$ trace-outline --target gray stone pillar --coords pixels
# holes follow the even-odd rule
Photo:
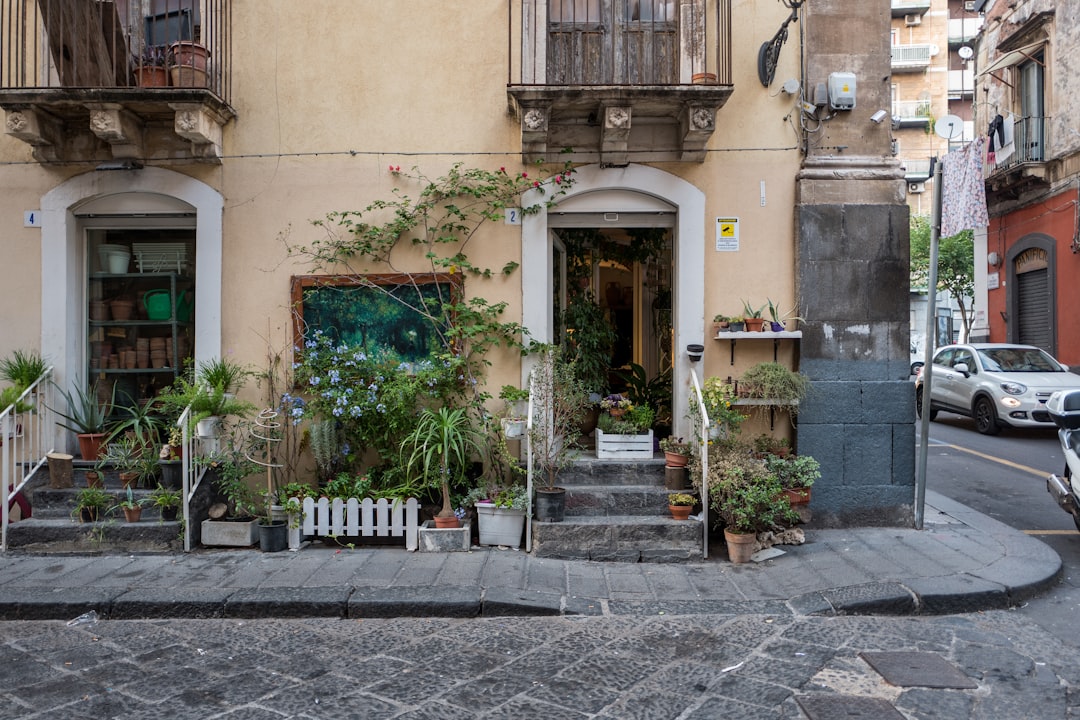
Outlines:
[[[801,315],[806,318],[800,350],[800,368],[812,381],[812,395],[802,404],[798,419],[798,450],[820,460],[823,476],[813,489],[814,524],[824,526],[911,525],[913,518],[915,449],[914,390],[909,379],[909,217],[902,172],[891,154],[889,123],[874,123],[870,118],[878,109],[890,110],[889,4],[816,0],[803,6],[808,88],[827,82],[830,72],[854,72],[857,82],[855,110],[846,111],[817,110],[822,119],[819,132],[810,135],[805,162],[797,180],[797,288]]]

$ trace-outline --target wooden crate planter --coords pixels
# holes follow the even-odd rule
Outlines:
[[[318,499],[304,498],[302,505],[303,509],[302,530],[304,535],[327,536],[376,537],[404,537],[406,550],[418,550],[419,504],[415,498],[409,498],[403,502],[394,502],[384,498],[376,501],[366,497],[362,502],[354,498],[346,500],[339,498],[330,499],[323,497]]]
[[[626,435],[620,434],[608,434],[597,428],[596,433],[596,454],[598,459],[624,460],[639,459],[652,459],[654,452],[653,431],[649,430],[647,434]]]

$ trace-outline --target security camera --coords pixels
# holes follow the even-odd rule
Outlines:
[[[871,115],[871,120],[875,123],[880,124],[888,117],[888,113],[884,110],[880,110]]]

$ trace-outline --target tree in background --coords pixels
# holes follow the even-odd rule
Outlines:
[[[964,331],[962,336],[967,337],[973,321],[974,281],[974,262],[973,231],[965,230],[950,237],[939,238],[937,278],[937,290],[947,292],[957,302]],[[931,230],[929,217],[923,216],[912,216],[910,224],[910,273],[912,286],[927,286],[929,275],[930,245]]]

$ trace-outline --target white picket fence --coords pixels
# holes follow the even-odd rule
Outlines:
[[[363,500],[321,497],[317,500],[309,497],[302,501],[303,517],[301,527],[305,536],[404,537],[407,550],[418,550],[419,504],[416,498],[409,498],[403,502],[381,499],[374,501],[368,497]]]

